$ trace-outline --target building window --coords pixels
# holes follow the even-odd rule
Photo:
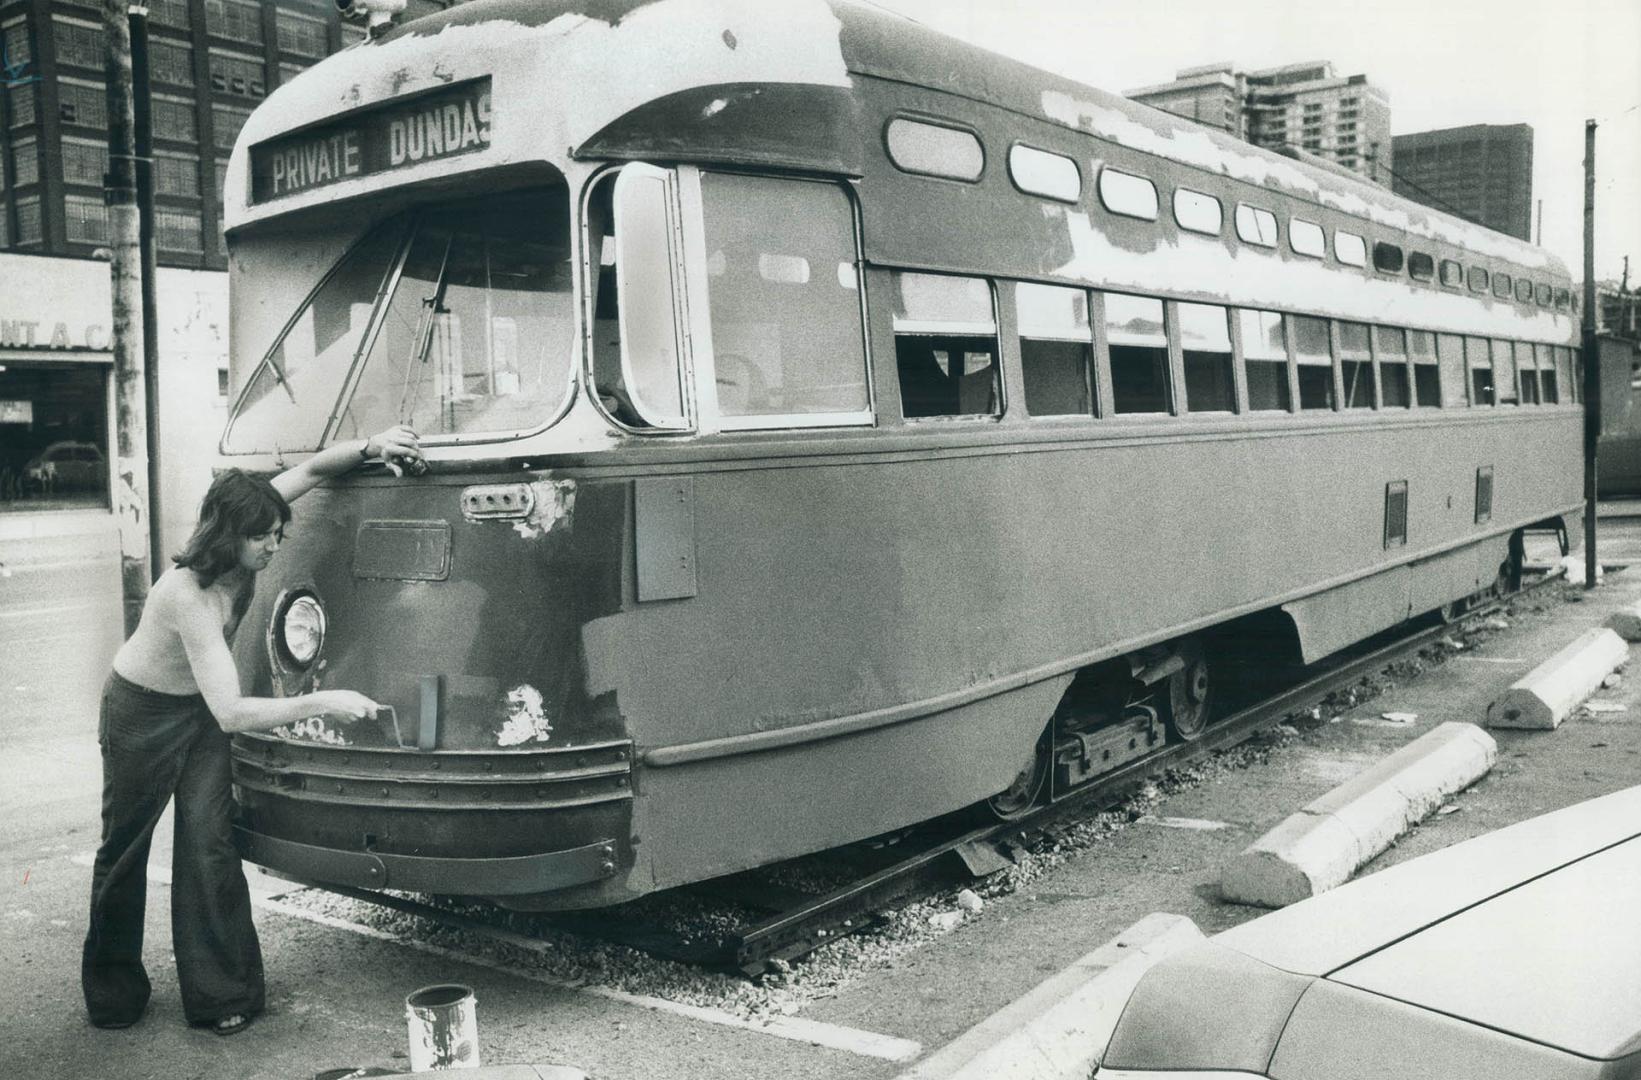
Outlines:
[[[213,120],[213,145],[220,150],[231,151],[238,133],[251,114],[251,110],[213,103],[211,109]]]
[[[1155,184],[1147,178],[1107,166],[1100,171],[1098,186],[1101,201],[1107,210],[1115,214],[1155,221],[1158,215],[1158,196]]]
[[[207,30],[211,35],[230,40],[262,45],[264,39],[260,6],[250,0],[205,0],[205,7]]]
[[[1315,258],[1323,258],[1326,253],[1325,231],[1317,224],[1300,219],[1291,219],[1289,230],[1290,245],[1296,253]]]
[[[203,252],[201,219],[198,214],[181,211],[157,209],[154,216],[156,246],[164,250],[191,253]]]
[[[306,69],[307,65],[285,61],[281,61],[278,67],[279,80],[280,86],[288,83]]]
[[[0,32],[0,44],[4,49],[6,63],[15,68],[30,64],[34,57],[26,19],[7,24]]]
[[[1306,316],[1291,316],[1290,320],[1293,339],[1300,398],[1300,409],[1306,411],[1332,411],[1335,407],[1335,390],[1330,323],[1324,319]]]
[[[858,423],[870,418],[860,297],[856,270],[853,208],[843,189],[831,184],[709,173],[701,181],[707,262],[709,303],[718,409],[722,417],[828,417],[827,423]]]
[[[216,92],[254,99],[260,99],[266,96],[266,89],[263,62],[259,59],[235,54],[214,48],[209,51],[208,63],[212,88]]]
[[[1022,374],[1025,386],[1026,408],[1032,416],[1092,415],[1094,397],[1091,377],[1093,353],[1087,295],[1079,289],[1020,282],[1015,291]]]
[[[25,139],[18,139],[13,144],[13,173],[15,185],[20,187],[39,183],[39,157],[37,140],[31,136]]]
[[[104,52],[100,27],[82,23],[58,16],[52,19],[53,36],[56,48],[56,58],[59,65],[66,64],[101,71],[104,63]]]
[[[62,155],[64,179],[66,183],[102,187],[107,169],[107,153],[106,146],[95,142],[67,137],[62,140]]]
[[[33,83],[11,86],[8,91],[11,107],[10,126],[14,128],[34,124],[37,116],[36,107],[36,93]]]
[[[149,68],[151,78],[155,81],[188,88],[195,87],[195,80],[192,53],[185,45],[155,39],[149,42]]]
[[[326,30],[324,20],[282,9],[276,11],[277,44],[280,51],[316,59],[326,55]]]
[[[147,0],[151,22],[179,29],[187,29],[191,27],[190,10],[188,0]]]
[[[153,164],[153,171],[156,193],[184,197],[198,197],[200,193],[199,186],[199,160],[196,156],[168,151],[156,152]]]
[[[154,137],[181,142],[192,143],[197,142],[197,125],[194,102],[185,99],[168,97],[155,94],[151,101],[151,114]]]
[[[76,195],[64,195],[64,216],[67,239],[72,242],[92,244],[103,244],[107,242],[107,209],[100,197],[96,198]]]
[[[1167,413],[1169,409],[1168,351],[1163,302],[1154,298],[1108,293],[1103,298],[1113,396],[1113,411],[1118,414],[1139,413]]]
[[[1344,408],[1349,409],[1366,409],[1375,407],[1376,399],[1371,349],[1369,342],[1369,328],[1363,324],[1340,322],[1338,326],[1340,341],[1341,370],[1344,388]]]
[[[1246,204],[1238,203],[1235,214],[1235,226],[1239,238],[1248,244],[1265,247],[1275,247],[1278,239],[1278,228],[1275,216],[1271,211]]]
[[[17,224],[16,242],[21,245],[39,243],[42,239],[42,221],[40,201],[38,195],[24,198],[18,198],[15,205]]]
[[[58,88],[59,118],[64,123],[86,127],[106,129],[106,92],[103,85],[61,78]]]
[[[228,165],[228,161],[221,159],[214,159],[214,177],[216,201],[219,206],[225,204],[225,196],[226,176]]]
[[[985,279],[915,273],[898,273],[893,276],[895,295],[893,320],[897,368],[904,418],[1000,415],[1001,395],[996,324],[990,286]]]
[[[1223,211],[1219,199],[1211,195],[1184,188],[1176,188],[1173,197],[1173,209],[1176,222],[1183,229],[1208,235],[1218,236],[1223,226]]]
[[[969,182],[977,181],[983,172],[985,156],[981,143],[975,134],[967,130],[898,117],[889,122],[886,131],[886,147],[892,161],[901,171]]]

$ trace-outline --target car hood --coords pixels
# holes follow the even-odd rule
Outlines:
[[[1641,839],[1631,839],[1593,854],[1443,920],[1329,974],[1329,979],[1587,1057],[1606,1061],[1641,1049],[1641,880]]]

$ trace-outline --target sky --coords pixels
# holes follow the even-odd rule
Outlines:
[[[1529,124],[1534,130],[1535,231],[1542,199],[1542,241],[1582,279],[1585,120],[1596,119],[1596,278],[1617,280],[1629,255],[1631,288],[1641,283],[1641,0],[1069,0],[876,0],[878,6],[905,14],[930,27],[1113,93],[1169,81],[1183,68],[1224,61],[1249,70],[1309,60],[1331,60],[1338,76],[1364,74],[1390,98],[1392,135],[1473,124]]]

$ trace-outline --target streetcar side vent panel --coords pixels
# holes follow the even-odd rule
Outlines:
[[[1482,466],[1477,469],[1475,495],[1475,522],[1479,524],[1488,522],[1491,516],[1493,497],[1493,466]]]
[[[1387,549],[1397,546],[1404,546],[1407,542],[1407,529],[1408,485],[1406,480],[1390,482],[1386,486],[1385,495],[1384,545]]]

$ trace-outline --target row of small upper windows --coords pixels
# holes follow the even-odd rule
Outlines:
[[[984,169],[985,153],[978,137],[972,131],[896,116],[886,128],[886,143],[890,158],[902,171],[968,182],[978,181]],[[1074,205],[1082,199],[1082,176],[1077,162],[1068,156],[1017,143],[1009,148],[1008,169],[1012,183],[1024,193]],[[1442,259],[1439,278],[1442,285],[1563,310],[1576,307],[1570,290],[1472,264],[1468,271],[1456,260]],[[1099,170],[1097,188],[1102,204],[1111,213],[1154,222],[1159,216],[1159,192],[1152,179],[1107,165]],[[1223,203],[1214,195],[1181,187],[1173,191],[1173,216],[1180,229],[1205,235],[1220,236],[1224,225]],[[1432,282],[1438,278],[1437,260],[1423,251],[1404,252],[1400,246],[1382,240],[1372,244],[1372,267],[1384,275],[1406,273],[1415,281]],[[1278,245],[1280,228],[1274,211],[1239,202],[1233,211],[1236,234],[1244,244],[1275,249]],[[1294,217],[1288,222],[1289,246],[1297,255],[1324,260],[1328,248],[1325,230],[1317,223]],[[1368,242],[1362,235],[1335,229],[1333,255],[1340,264],[1366,269],[1369,261]]]
[[[1573,400],[1574,354],[1570,348],[1322,319],[1310,316],[1019,282],[1013,287],[1025,410],[1032,417],[1319,411],[1557,403]],[[905,272],[893,274],[896,363],[904,417],[1003,416],[1003,382],[991,284],[987,279]]]

